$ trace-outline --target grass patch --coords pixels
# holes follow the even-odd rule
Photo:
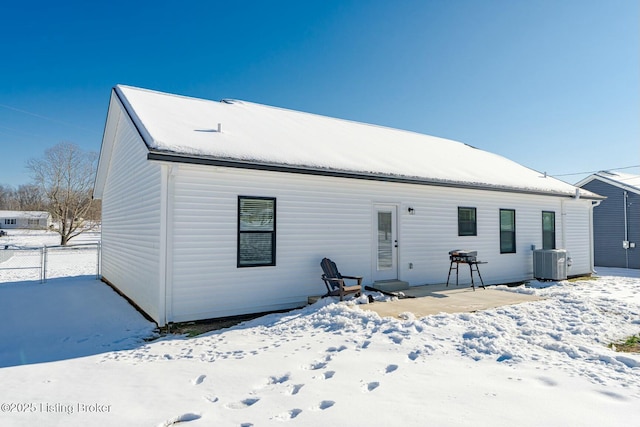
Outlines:
[[[591,275],[586,275],[582,276],[576,276],[568,278],[567,281],[570,282],[589,281],[597,280],[600,278],[599,277]]]
[[[636,335],[633,335],[627,338],[625,341],[617,343],[612,343],[607,346],[615,351],[620,352],[640,353],[640,334]]]
[[[234,316],[179,323],[171,323],[164,327],[159,329],[160,336],[171,335],[184,335],[189,338],[198,336],[208,332],[233,327],[243,322],[255,319],[273,313],[285,313],[291,311],[290,309],[281,310]]]
[[[223,329],[231,327],[248,320],[251,320],[260,316],[256,315],[248,315],[246,316],[238,316],[216,319],[211,319],[192,322],[174,323],[162,329],[162,333],[167,334],[184,335],[188,337],[194,337],[211,331]]]

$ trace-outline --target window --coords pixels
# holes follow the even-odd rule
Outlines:
[[[16,219],[5,219],[4,222],[5,225],[16,225]]]
[[[28,221],[28,225],[31,226],[35,226],[39,225],[39,220],[37,219],[33,219],[29,218]]]
[[[543,245],[543,249],[556,249],[555,226],[555,212],[543,211],[542,214],[542,229]]]
[[[516,253],[516,233],[515,214],[515,210],[509,209],[500,209],[500,253]]]
[[[476,213],[476,208],[470,207],[458,207],[458,236],[477,236]]]
[[[237,267],[275,266],[276,230],[276,198],[238,196],[238,242]]]

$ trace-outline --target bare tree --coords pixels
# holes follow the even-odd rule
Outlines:
[[[95,223],[85,221],[86,215],[90,210],[92,205],[92,191],[98,154],[94,152],[85,152],[73,143],[63,142],[47,150],[42,158],[32,159],[27,162],[27,167],[30,171],[35,184],[40,188],[49,208],[57,231],[61,236],[61,245],[66,245],[68,241],[93,227]]]
[[[16,190],[11,187],[5,187],[5,193],[3,203],[3,210],[13,210],[11,211],[21,210],[20,203],[18,196],[17,190]]]
[[[18,204],[18,209],[24,211],[36,211],[45,210],[45,201],[43,197],[41,187],[34,185],[20,185],[14,193],[14,196]]]
[[[0,210],[10,210],[10,201],[12,197],[13,189],[10,187],[0,185]]]

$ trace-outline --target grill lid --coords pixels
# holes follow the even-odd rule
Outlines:
[[[450,252],[449,250],[449,255],[455,257],[468,258],[477,256],[477,251],[465,250],[451,250]]]

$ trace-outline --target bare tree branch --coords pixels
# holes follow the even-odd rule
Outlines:
[[[57,226],[56,230],[61,236],[61,245],[66,245],[69,240],[92,228],[93,223],[86,222],[86,216],[91,210],[93,200],[91,196],[97,161],[97,154],[93,152],[84,152],[76,145],[65,141],[47,150],[42,158],[30,159],[27,163],[27,167],[31,172],[34,183],[43,193],[54,221]]]

